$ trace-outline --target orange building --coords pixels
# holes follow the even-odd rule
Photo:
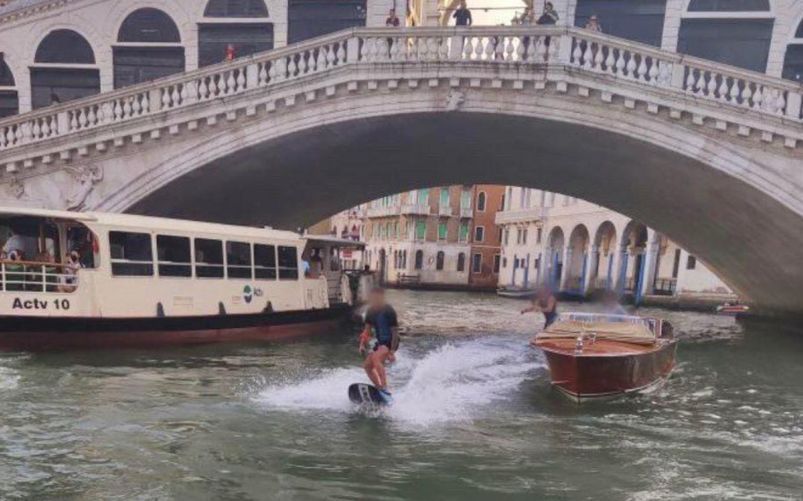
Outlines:
[[[473,289],[496,289],[498,283],[501,255],[501,245],[502,241],[501,228],[497,226],[495,221],[497,212],[503,210],[505,187],[496,185],[474,185],[474,197],[471,239],[471,257],[469,275],[469,287]]]

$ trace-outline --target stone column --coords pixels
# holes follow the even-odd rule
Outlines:
[[[594,281],[599,276],[599,270],[594,270],[594,266],[597,260],[599,253],[599,248],[596,246],[592,246],[590,252],[587,252],[584,267],[584,274],[583,281],[581,284],[581,292],[584,296],[588,294],[592,286]]]
[[[658,256],[660,241],[658,236],[654,231],[650,230],[648,237],[648,244],[644,256],[642,268],[639,279],[638,290],[635,291],[636,297],[636,304],[640,303],[643,296],[654,293],[654,283],[657,271]]]
[[[571,246],[567,245],[564,250],[564,256],[558,290],[561,291],[565,290],[566,286],[566,282],[569,276],[569,270],[571,267],[572,254],[572,250]]]

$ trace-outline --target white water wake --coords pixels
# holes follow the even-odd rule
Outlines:
[[[447,343],[421,355],[414,355],[411,350],[401,349],[397,355],[397,362],[388,368],[388,378],[395,402],[391,407],[385,408],[381,414],[391,419],[421,425],[443,422],[472,420],[496,402],[510,399],[524,380],[532,376],[532,372],[545,365],[538,361],[522,340],[495,337]],[[258,403],[280,410],[329,410],[354,413],[358,409],[348,400],[347,389],[350,383],[368,381],[361,367],[355,363],[355,367],[330,370],[306,381],[269,386],[258,393],[254,398]]]

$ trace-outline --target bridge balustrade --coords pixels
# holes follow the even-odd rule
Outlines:
[[[494,65],[534,72],[554,68],[605,75],[615,82],[620,81],[662,89],[705,102],[714,102],[767,116],[780,117],[798,125],[802,124],[801,96],[803,89],[799,84],[736,68],[581,29],[537,26],[460,28],[356,28],[224,63],[0,120],[0,151],[6,151],[92,129],[134,122],[142,118],[254,91],[273,87],[345,66],[394,65],[433,63],[444,65]]]

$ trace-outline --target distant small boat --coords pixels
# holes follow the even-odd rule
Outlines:
[[[742,304],[735,304],[725,303],[716,307],[716,312],[721,315],[735,315],[748,312],[750,308],[746,305]]]
[[[501,287],[497,289],[497,295],[503,297],[521,299],[526,299],[532,296],[535,292],[535,290],[530,288],[516,287]]]
[[[550,327],[536,335],[530,344],[544,351],[547,359],[552,384],[565,395],[578,403],[589,400],[611,398],[630,393],[647,391],[656,388],[667,379],[674,367],[677,342],[673,335],[671,324],[659,319],[633,316],[580,313],[563,313]]]

